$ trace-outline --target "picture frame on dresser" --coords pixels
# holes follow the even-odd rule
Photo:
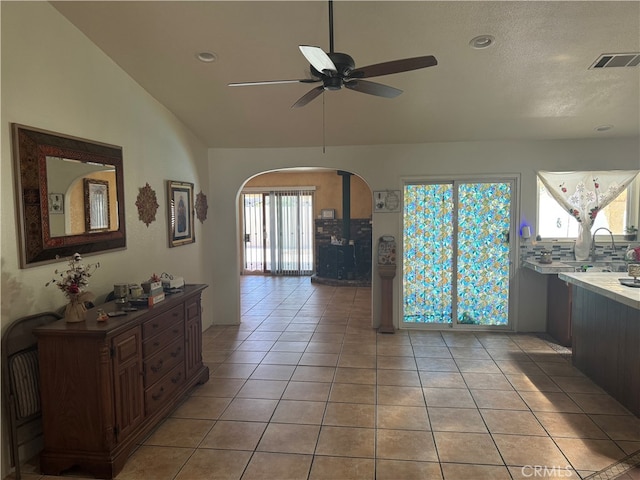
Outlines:
[[[169,247],[177,247],[195,242],[194,223],[194,183],[167,180],[168,213],[169,241]]]

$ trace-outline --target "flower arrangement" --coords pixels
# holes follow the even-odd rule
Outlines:
[[[70,300],[81,294],[88,285],[88,279],[96,269],[100,267],[99,263],[83,265],[80,253],[76,253],[68,259],[68,270],[60,270],[56,269],[54,273],[58,276],[45,284],[46,287],[54,283]]]
[[[626,252],[625,255],[625,260],[632,263],[640,263],[640,247],[629,247]]]

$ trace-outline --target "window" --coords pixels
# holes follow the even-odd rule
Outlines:
[[[568,238],[575,239],[578,235],[578,221],[564,209],[547,191],[545,186],[538,177],[537,181],[538,193],[538,209],[537,234],[544,238]],[[638,176],[627,189],[601,211],[596,218],[591,231],[604,227],[609,229],[616,235],[624,235],[626,227],[631,225],[638,226],[638,218],[640,187],[640,176]]]

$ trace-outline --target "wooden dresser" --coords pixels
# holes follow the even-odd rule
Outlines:
[[[44,446],[39,460],[42,474],[57,475],[73,466],[78,466],[99,478],[112,478],[116,476],[139,441],[153,429],[183,398],[186,392],[196,384],[207,382],[209,370],[202,362],[201,294],[207,285],[187,285],[182,293],[168,295],[164,301],[150,308],[142,308],[125,316],[109,318],[106,322],[97,322],[96,308],[87,311],[87,321],[80,323],[65,323],[64,319],[35,330],[38,341]],[[117,305],[112,302],[101,306],[106,312],[117,310]]]

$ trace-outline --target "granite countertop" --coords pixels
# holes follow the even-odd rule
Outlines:
[[[623,272],[597,272],[593,273],[587,272],[561,272],[557,274],[559,278],[569,283],[601,295],[628,306],[640,310],[640,288],[629,287],[620,284],[619,278],[630,278]]]
[[[522,261],[522,265],[527,268],[531,269],[539,273],[544,274],[557,274],[561,272],[575,272],[575,266],[558,261],[554,261],[549,264],[544,264],[535,259],[526,259]]]

